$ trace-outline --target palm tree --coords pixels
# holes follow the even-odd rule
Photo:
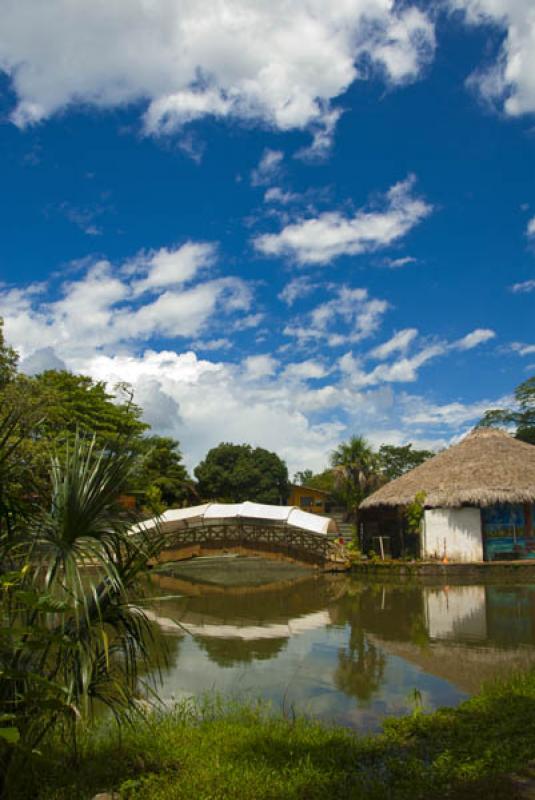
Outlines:
[[[337,488],[343,498],[349,518],[357,522],[358,508],[363,499],[382,484],[384,479],[381,473],[378,457],[371,446],[363,436],[352,436],[349,441],[341,443],[331,454],[330,462],[334,475]]]

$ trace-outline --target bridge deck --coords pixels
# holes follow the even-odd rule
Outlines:
[[[137,526],[146,530],[157,529],[165,535],[166,543],[160,560],[180,559],[187,555],[198,555],[205,551],[227,550],[288,558],[292,560],[325,565],[332,563],[342,564],[345,560],[343,548],[331,538],[338,531],[335,520],[308,513],[294,507],[262,505],[253,503],[233,504],[217,504],[213,503],[189,508],[167,510],[161,517],[147,520]]]

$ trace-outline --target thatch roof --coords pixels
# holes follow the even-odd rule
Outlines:
[[[535,502],[535,446],[517,440],[502,430],[491,428],[476,428],[459,443],[442,452],[400,477],[386,484],[363,501],[360,507],[364,509],[380,506],[404,506],[413,501],[417,492],[425,492],[425,506],[430,507],[458,507],[464,505],[488,506],[497,503]]]

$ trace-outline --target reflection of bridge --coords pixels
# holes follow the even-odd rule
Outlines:
[[[332,539],[338,531],[335,520],[306,512],[294,507],[266,505],[246,502],[239,504],[210,503],[189,508],[168,510],[158,518],[149,519],[139,524],[146,530],[157,529],[165,535],[166,543],[158,561],[173,561],[214,552],[235,552],[245,555],[260,555],[270,558],[283,558],[299,562],[318,564],[326,567],[343,568],[346,562],[344,547]]]

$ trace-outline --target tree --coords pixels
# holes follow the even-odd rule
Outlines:
[[[192,481],[183,463],[179,443],[170,437],[153,435],[143,437],[140,445],[143,451],[131,488],[144,492],[156,488],[159,492],[161,501],[166,507],[179,506],[192,497],[193,490]]]
[[[531,444],[535,444],[535,376],[523,382],[514,390],[515,406],[510,409],[493,409],[486,412],[478,425],[482,427],[501,426],[515,429],[515,438]]]
[[[117,387],[117,397],[109,393],[104,382],[96,382],[88,376],[74,374],[64,370],[48,370],[27,380],[30,387],[38,397],[45,400],[47,409],[46,417],[38,435],[54,442],[67,434],[73,434],[77,431],[89,433],[95,436],[97,445],[103,447],[114,447],[127,442],[129,446],[136,445],[140,436],[149,426],[141,420],[141,409],[133,402],[131,389],[124,383]]]
[[[242,502],[248,500],[270,504],[284,504],[288,495],[288,472],[285,463],[274,453],[259,447],[254,448],[246,444],[239,445],[228,443],[222,443],[209,451],[205,459],[193,470],[198,482],[198,489],[200,496],[206,499],[215,499],[225,502]]]
[[[382,473],[389,481],[399,477],[433,456],[434,452],[427,450],[412,450],[412,443],[403,446],[381,445],[378,452],[379,464]]]
[[[335,478],[335,484],[343,499],[348,514],[356,523],[358,515],[358,507],[365,497],[380,486],[384,479],[381,474],[378,456],[363,436],[354,436],[348,441],[340,444],[331,454],[330,460]]]
[[[295,472],[293,479],[294,483],[301,486],[310,486],[310,482],[314,477],[314,472],[310,469],[306,469],[304,470]]]
[[[14,349],[6,344],[3,329],[4,323],[2,318],[0,318],[0,389],[1,389],[15,378],[17,369],[18,355]]]

